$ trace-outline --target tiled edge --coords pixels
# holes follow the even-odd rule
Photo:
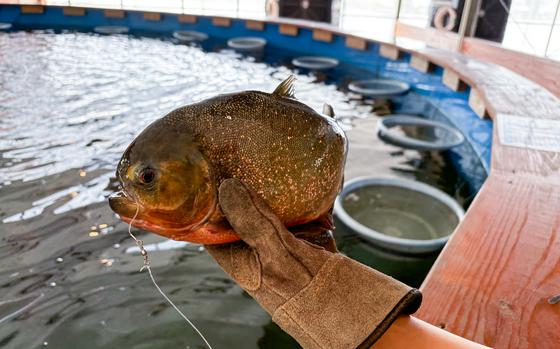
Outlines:
[[[401,57],[401,52],[396,46],[384,44],[380,44],[379,52],[380,56],[393,60],[397,60]]]
[[[484,100],[482,98],[478,89],[473,87],[470,92],[468,102],[469,105],[472,109],[480,118],[484,118],[488,117],[488,115]]]
[[[345,40],[345,43],[346,47],[347,47],[359,50],[366,50],[367,48],[367,41],[366,39],[354,36],[347,36]]]
[[[297,36],[299,33],[299,27],[289,24],[280,24],[279,27],[279,32],[284,35],[291,36]]]
[[[197,17],[193,15],[189,15],[181,14],[183,15],[178,15],[177,18],[178,22],[183,23],[193,24],[197,23]]]
[[[143,15],[144,20],[149,21],[160,21],[162,17],[162,14],[157,12],[144,12]]]
[[[212,19],[212,23],[214,26],[221,27],[230,27],[232,22],[231,18],[221,17],[213,17]]]
[[[104,10],[104,16],[107,18],[116,18],[120,19],[125,18],[126,14],[125,11],[121,10],[108,9]]]
[[[426,58],[422,56],[417,54],[413,54],[411,57],[410,64],[413,68],[423,73],[428,73],[433,70],[434,65],[427,59]]]
[[[463,81],[461,79],[459,75],[454,71],[448,68],[444,68],[444,72],[442,77],[442,81],[444,85],[445,85],[454,91],[463,91],[467,88],[467,84]]]
[[[258,31],[264,31],[265,27],[265,22],[252,20],[247,20],[245,23],[245,27],[248,29]]]
[[[84,16],[86,12],[86,10],[85,8],[75,7],[64,7],[63,10],[63,14],[66,16]]]
[[[43,14],[44,12],[44,6],[36,5],[20,5],[21,13],[26,14]]]
[[[333,39],[333,32],[321,29],[314,29],[312,33],[312,36],[313,40],[318,41],[324,42],[331,43]]]

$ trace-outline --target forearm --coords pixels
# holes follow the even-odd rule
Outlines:
[[[375,344],[371,349],[393,349],[404,348],[427,349],[479,349],[487,347],[455,335],[411,316],[401,316],[396,320]]]

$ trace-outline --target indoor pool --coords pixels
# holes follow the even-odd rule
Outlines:
[[[341,124],[349,133],[352,148],[352,133],[362,120],[375,120],[372,101],[348,92],[346,83],[365,72],[342,64],[332,71],[317,73],[293,69],[290,53],[267,49],[263,55],[245,56],[225,48],[225,42],[207,40],[202,47],[182,45],[170,40],[119,35],[105,36],[84,33],[39,31],[0,33],[0,331],[0,348],[77,348],[135,348],[203,348],[202,342],[157,293],[146,274],[139,272],[142,261],[139,251],[127,234],[127,225],[114,216],[105,199],[115,188],[114,170],[123,150],[146,125],[177,107],[222,93],[251,89],[270,91],[293,71],[297,76],[296,97],[318,111],[326,101],[332,105]],[[272,324],[270,317],[220,270],[201,246],[168,240],[152,234],[138,232],[151,254],[153,270],[162,287],[199,327],[215,348],[298,348],[297,343]],[[378,153],[367,155],[362,161],[375,164],[376,175],[412,178],[439,187],[466,206],[473,194],[443,154],[410,151],[383,144],[371,128],[371,142]],[[354,237],[340,237],[342,250],[352,254],[349,242]]]

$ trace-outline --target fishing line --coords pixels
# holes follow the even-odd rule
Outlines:
[[[136,206],[136,210],[135,214],[129,223],[128,228],[128,234],[133,238],[137,245],[143,258],[143,265],[140,271],[147,270],[151,280],[153,284],[161,295],[175,310],[196,332],[204,342],[209,349],[212,349],[212,347],[204,336],[201,332],[191,321],[172,301],[163,291],[160,287],[156,281],[151,269],[149,256],[147,250],[145,249],[143,240],[137,238],[132,232],[132,224],[138,216],[139,212],[139,204],[135,202]]]

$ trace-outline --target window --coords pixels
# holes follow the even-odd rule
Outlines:
[[[503,46],[516,50],[532,54],[554,58],[558,59],[560,42],[560,35],[558,28],[560,21],[557,14],[560,0],[513,0],[503,42]]]

